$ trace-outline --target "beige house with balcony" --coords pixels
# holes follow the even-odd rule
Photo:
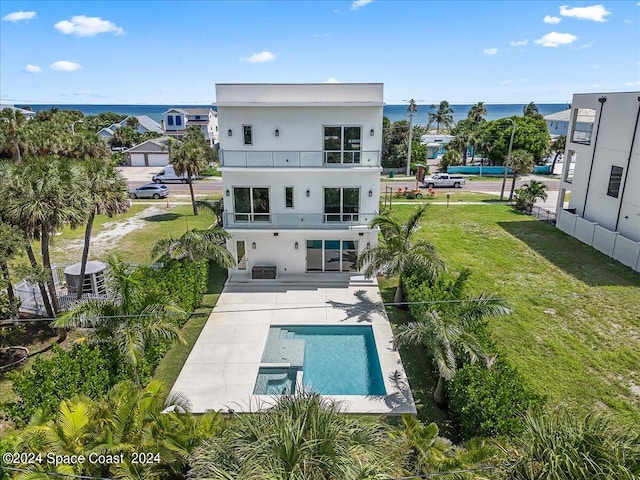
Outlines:
[[[224,227],[232,236],[227,245],[237,262],[230,272],[231,279],[272,278],[290,274],[322,275],[329,273],[347,276],[357,274],[356,257],[368,245],[376,245],[378,232],[368,227],[378,212],[383,106],[383,84],[216,84],[216,97],[220,134],[220,169],[222,173],[224,208]]]

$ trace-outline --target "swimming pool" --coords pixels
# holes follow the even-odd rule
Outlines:
[[[367,326],[277,326],[271,325],[254,391],[254,394],[278,394],[277,389],[281,387],[285,393],[293,392],[291,381],[298,370],[302,370],[302,383],[304,387],[325,395],[386,395],[380,364],[372,328]],[[262,388],[271,384],[273,388]]]

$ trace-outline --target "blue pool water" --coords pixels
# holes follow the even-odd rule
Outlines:
[[[263,364],[285,362],[290,364],[292,370],[301,368],[303,373],[303,386],[318,393],[328,395],[386,395],[373,332],[371,326],[271,326],[262,360]],[[261,367],[254,393],[260,393],[267,377],[272,370]]]

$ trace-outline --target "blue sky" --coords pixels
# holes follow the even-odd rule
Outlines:
[[[445,99],[453,103],[529,103],[560,103],[570,101],[574,92],[640,91],[640,2],[634,0],[598,2],[496,1],[281,1],[95,1],[1,1],[0,6],[0,98],[3,103],[207,104],[215,101],[214,84],[228,82],[384,82],[386,103],[400,103],[412,97],[425,104]]]

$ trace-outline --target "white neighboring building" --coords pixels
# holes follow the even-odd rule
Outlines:
[[[201,131],[211,146],[217,144],[219,136],[218,131],[218,113],[207,107],[208,108],[172,108],[162,114],[162,122],[165,134],[177,138],[179,138],[185,134],[187,128],[191,126],[197,126]]]
[[[220,169],[222,173],[225,229],[233,236],[227,244],[237,263],[230,271],[231,279],[266,278],[291,274],[356,274],[356,256],[368,245],[376,245],[378,231],[369,229],[368,225],[378,213],[383,107],[383,84],[216,84],[216,94],[220,133]]]
[[[567,233],[640,272],[640,137],[639,130],[640,108],[640,92],[629,93],[577,94],[573,96],[571,119],[567,136],[564,165],[557,208],[558,216],[557,227]],[[565,205],[564,198],[566,193],[570,193],[570,200]]]
[[[138,128],[135,130],[139,133],[144,133],[152,131],[161,135],[163,132],[161,125],[146,115],[139,116],[131,116],[124,119],[122,121],[100,129],[97,133],[99,137],[108,142],[114,135],[116,130],[121,127],[126,126],[128,118],[136,118],[138,121]]]
[[[163,167],[169,164],[169,137],[163,136],[147,140],[122,152],[126,155],[128,165],[136,167],[159,166]]]

